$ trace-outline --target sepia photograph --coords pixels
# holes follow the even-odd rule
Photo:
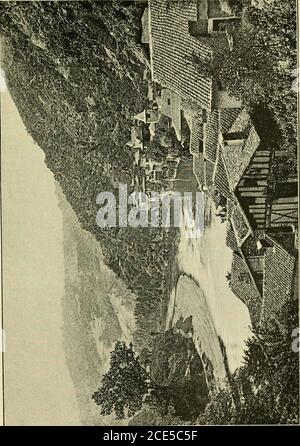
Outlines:
[[[136,442],[139,434],[128,434],[142,425],[159,429],[180,426],[186,440],[194,440],[195,431],[202,426],[299,425],[299,355],[300,351],[298,261],[299,235],[298,219],[298,98],[299,90],[297,0],[148,0],[20,1],[0,0],[1,173],[1,426],[109,426],[103,439]],[[150,429],[148,440],[158,439]],[[167,434],[163,440],[175,440]]]

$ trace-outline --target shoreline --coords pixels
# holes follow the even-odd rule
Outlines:
[[[213,202],[210,197],[206,197],[205,204],[205,233],[200,239],[188,239],[184,237],[184,229],[180,230],[179,237],[176,241],[176,252],[172,264],[171,286],[168,303],[168,311],[164,330],[170,329],[176,322],[176,306],[178,302],[178,283],[181,277],[186,277],[193,281],[199,292],[203,294],[214,325],[217,336],[221,339],[220,345],[224,365],[229,373],[233,373],[241,364],[245,346],[245,341],[250,335],[250,320],[248,311],[245,305],[241,303],[229,288],[225,277],[231,265],[232,255],[225,243],[225,227],[215,215]],[[195,298],[194,309],[190,309],[192,317],[197,317],[197,307],[199,303]],[[180,305],[187,305],[186,301],[190,298],[185,295],[184,299],[180,299]],[[224,255],[220,256],[220,250],[224,248]],[[217,276],[219,280],[215,281]]]

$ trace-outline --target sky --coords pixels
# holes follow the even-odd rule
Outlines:
[[[64,281],[62,216],[58,207],[54,178],[44,163],[44,154],[27,133],[16,108],[8,92],[1,93],[1,138],[3,229],[3,264],[4,326],[6,333],[5,374],[5,416],[7,425],[80,425],[79,414],[74,387],[67,368],[62,343],[62,323],[61,300],[64,293]]]

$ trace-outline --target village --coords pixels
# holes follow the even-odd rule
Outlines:
[[[253,326],[267,326],[272,316],[290,299],[297,298],[298,194],[297,177],[291,175],[283,182],[274,185],[272,173],[276,157],[286,155],[265,145],[247,110],[243,104],[218,87],[212,80],[200,75],[190,61],[195,53],[204,60],[210,52],[209,37],[224,34],[225,23],[238,21],[226,0],[187,1],[183,9],[178,2],[150,0],[146,4],[142,22],[141,44],[148,50],[150,69],[145,71],[145,79],[148,84],[148,106],[133,118],[129,146],[134,156],[132,186],[134,190],[145,192],[157,189],[172,189],[181,158],[177,151],[172,151],[172,141],[167,141],[165,136],[157,136],[157,130],[161,123],[176,136],[177,144],[189,154],[199,189],[212,198],[227,227],[227,244],[234,253],[230,275],[230,286],[235,295],[247,306]],[[158,159],[149,155],[148,149],[155,138],[166,154]],[[233,44],[228,37],[228,45]]]
[[[78,425],[104,427],[104,439],[136,442],[132,427],[145,426],[157,432],[196,431],[204,426],[299,425],[298,165],[297,11],[299,5],[291,0],[86,0],[78,2],[1,2],[2,70],[6,80],[3,98],[3,238],[5,246],[2,330],[11,333],[12,346],[3,355],[3,423],[7,425]]]

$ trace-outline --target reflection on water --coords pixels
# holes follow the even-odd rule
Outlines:
[[[169,306],[168,323],[168,328],[176,323],[181,318],[186,319],[192,315],[193,335],[193,339],[201,360],[204,356],[208,358],[213,368],[214,375],[218,388],[222,387],[226,382],[226,371],[223,359],[222,351],[220,345],[218,335],[215,328],[213,319],[204,294],[200,287],[189,277],[182,275],[179,279],[177,285],[172,294],[172,305]],[[204,369],[206,369],[204,362]]]
[[[230,290],[226,277],[227,273],[231,270],[232,252],[226,245],[226,223],[221,223],[220,219],[215,216],[216,210],[212,201],[207,197],[205,208],[206,215],[210,215],[210,223],[206,226],[204,234],[201,238],[191,237],[193,230],[182,227],[180,231],[180,237],[176,261],[181,271],[191,279],[179,280],[177,288],[174,288],[170,299],[167,326],[173,325],[180,316],[186,317],[193,316],[194,336],[196,347],[207,353],[215,368],[215,374],[220,382],[224,379],[224,365],[220,356],[220,346],[216,342],[217,336],[221,337],[226,348],[229,369],[233,371],[241,365],[246,340],[251,334],[251,324],[248,309]],[[185,174],[191,176],[191,170],[186,169]]]

